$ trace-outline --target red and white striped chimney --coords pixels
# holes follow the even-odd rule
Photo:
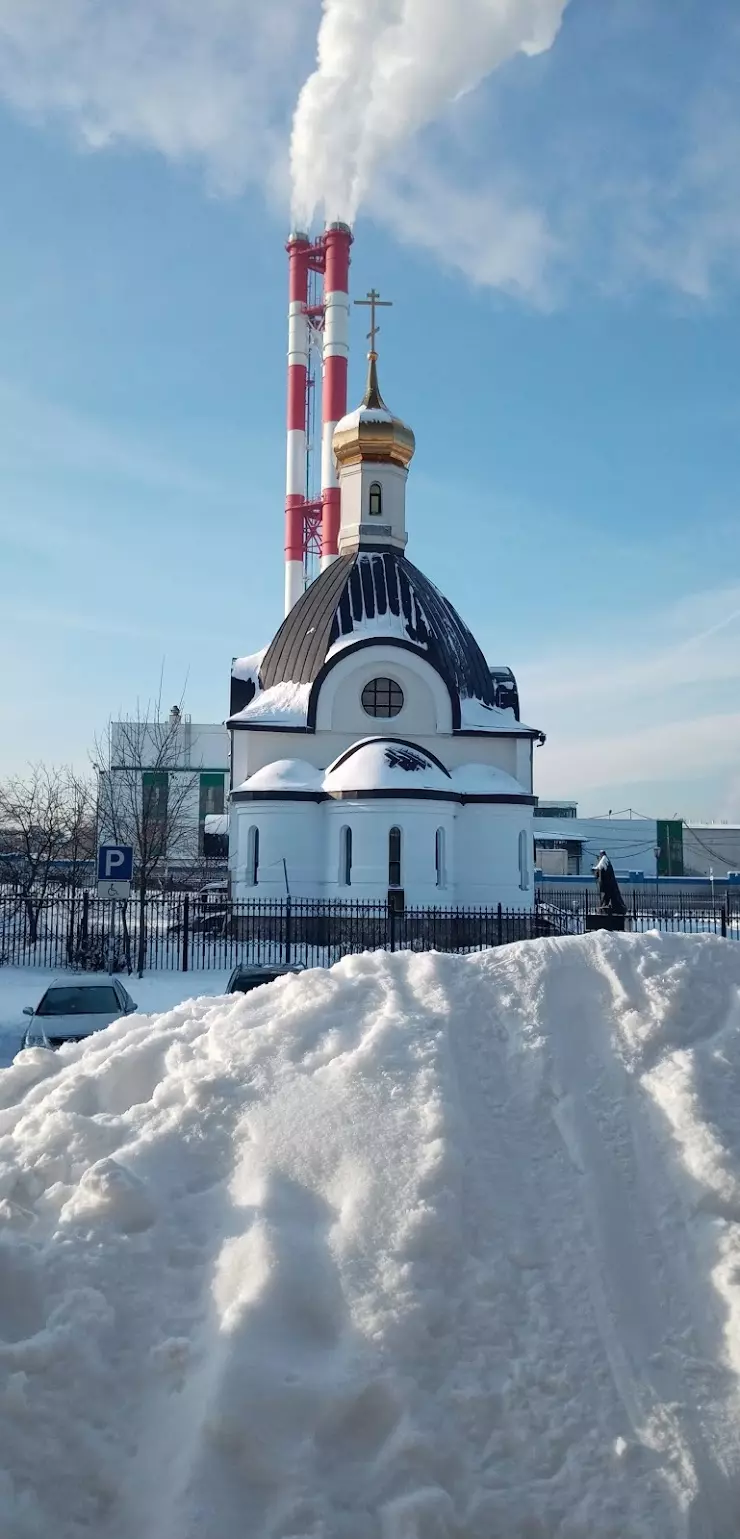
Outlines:
[[[308,298],[310,240],[306,234],[299,232],[291,235],[288,242],[290,290],[288,368],[286,506],[285,517],[285,611],[286,615],[301,596],[304,584],[304,513],[306,496],[307,414],[307,378],[309,358],[309,320],[307,312]]]
[[[325,258],[324,293],[324,357],[322,383],[322,571],[337,558],[340,521],[340,492],[332,446],[335,425],[346,414],[349,343],[349,271],[352,234],[347,224],[336,223],[327,227],[324,236]]]

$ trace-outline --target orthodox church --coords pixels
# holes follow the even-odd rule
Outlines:
[[[266,651],[234,661],[231,680],[231,776],[229,858],[231,889],[235,899],[293,897],[378,901],[429,907],[497,905],[523,909],[533,904],[533,749],[543,734],[521,722],[517,689],[510,669],[490,667],[475,639],[451,603],[406,556],[406,484],[415,446],[413,431],[387,408],[379,391],[376,351],[370,351],[367,389],[360,407],[339,420],[332,438],[340,495],[338,555],[294,603]]]

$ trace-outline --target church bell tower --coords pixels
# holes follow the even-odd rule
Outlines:
[[[411,428],[390,412],[380,394],[375,343],[378,330],[375,319],[376,305],[383,303],[373,289],[366,300],[356,302],[370,305],[372,314],[366,391],[360,407],[339,421],[334,433],[333,448],[339,474],[341,515],[339,537],[339,555],[348,555],[360,549],[393,549],[403,552],[407,541],[405,521],[405,498],[408,469],[415,450],[415,439]]]

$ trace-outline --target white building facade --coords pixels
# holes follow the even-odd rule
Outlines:
[[[161,822],[167,833],[163,864],[175,875],[178,868],[193,865],[204,853],[204,838],[208,824],[226,813],[230,779],[229,764],[230,736],[223,723],[194,723],[175,707],[165,720],[115,720],[110,725],[108,765],[100,766],[99,831],[101,842],[123,835],[135,842],[130,825],[139,825],[146,805],[148,818]]]
[[[362,407],[339,422],[333,438],[342,499],[339,554],[291,608],[268,649],[237,661],[232,668],[229,869],[233,897],[386,900],[406,906],[496,905],[525,910],[534,902],[533,748],[543,735],[520,721],[515,684],[508,670],[491,670],[461,617],[433,584],[406,559],[405,485],[415,444],[411,430],[384,407],[371,354],[369,383]]]

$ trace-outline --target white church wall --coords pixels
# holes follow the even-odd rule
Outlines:
[[[533,829],[532,808],[522,805],[470,803],[463,805],[430,799],[374,798],[364,801],[350,798],[326,802],[249,802],[233,804],[230,867],[234,898],[282,900],[286,894],[284,859],[291,893],[294,897],[384,901],[389,887],[389,838],[392,827],[401,829],[401,886],[408,906],[502,905],[513,909],[531,908],[534,895]],[[350,882],[346,883],[342,830],[350,829],[352,842]],[[255,829],[259,839],[257,882],[252,881]]]
[[[441,752],[437,749],[438,756],[442,759],[448,769],[453,770],[468,764],[482,765],[502,769],[517,779],[517,739],[498,735],[491,736],[475,735],[453,737],[445,742]]]
[[[374,465],[367,462],[342,468],[341,526],[339,540],[339,553],[343,554],[346,549],[355,550],[360,536],[360,528],[372,538],[376,530],[378,539],[386,542],[390,537],[402,550],[406,543],[405,518],[405,499],[407,471],[392,464]],[[381,489],[381,509],[379,515],[370,512],[370,488],[378,484]]]
[[[401,829],[401,885],[408,906],[446,906],[454,902],[455,817],[458,810],[456,804],[426,800],[389,799],[361,801],[345,800],[326,804],[326,852],[325,881],[328,889],[339,882],[335,896],[352,901],[384,901],[389,889],[389,837],[392,828]],[[347,827],[352,833],[351,881],[348,887],[343,881],[342,832]],[[439,827],[443,830],[445,886],[438,886],[436,864],[436,834]]]
[[[459,737],[451,735],[399,731],[398,724],[402,717],[382,720],[366,717],[364,713],[361,731],[323,731],[316,733],[260,732],[234,732],[233,781],[236,788],[258,770],[280,759],[303,759],[317,768],[325,769],[359,739],[376,736],[409,738],[422,749],[432,752],[450,771],[469,763],[500,768],[518,779],[517,769],[523,765],[526,778],[520,781],[525,790],[532,790],[529,781],[529,739],[519,740],[501,735],[485,736],[479,734]]]
[[[468,803],[461,809],[456,828],[456,903],[471,905],[501,905],[514,909],[530,909],[534,900],[533,824],[532,807],[524,805]]]
[[[229,865],[233,897],[242,900],[280,900],[286,897],[285,860],[290,891],[293,897],[314,897],[320,894],[321,887],[319,874],[323,867],[323,821],[321,804],[309,802],[271,802],[238,802],[232,805]],[[254,835],[251,830],[256,830],[259,838],[256,884],[254,880]]]
[[[452,709],[448,691],[436,671],[421,657],[398,647],[372,646],[339,661],[329,673],[320,690],[316,716],[316,731],[341,731],[354,739],[390,730],[396,735],[417,737],[421,734],[451,733],[452,727]],[[389,677],[399,684],[404,696],[402,711],[393,718],[376,718],[368,715],[361,703],[363,687],[377,677]]]
[[[531,739],[518,739],[516,743],[516,764],[515,777],[526,790],[531,793],[533,785],[533,745]]]

